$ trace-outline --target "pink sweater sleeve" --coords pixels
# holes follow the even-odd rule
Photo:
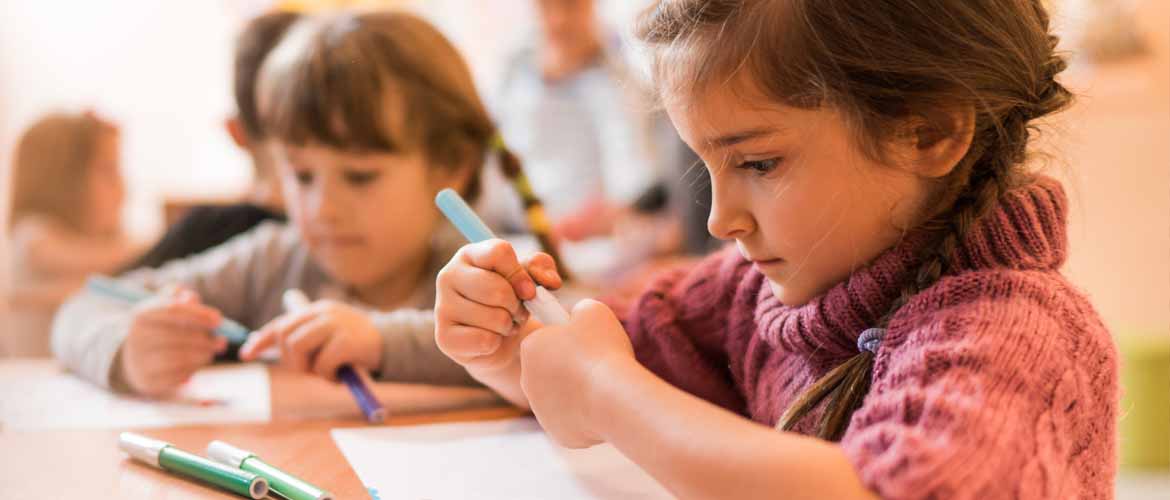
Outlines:
[[[736,285],[749,267],[738,255],[724,251],[708,257],[692,269],[681,269],[661,274],[633,304],[617,305],[611,303],[630,336],[638,361],[657,375],[678,388],[737,413],[746,414],[744,398],[733,381],[724,344],[727,328],[728,313],[733,302],[743,299]]]
[[[895,319],[876,357],[872,389],[840,443],[864,482],[885,498],[1026,499],[1111,498],[1115,459],[1116,355],[1108,331],[1086,310],[1091,306],[1054,273],[1007,273],[993,280],[964,280],[963,276],[948,279],[911,302]],[[904,318],[917,318],[912,325]]]

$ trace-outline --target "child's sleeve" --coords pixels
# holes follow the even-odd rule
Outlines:
[[[746,412],[744,399],[733,379],[725,343],[730,305],[742,296],[739,284],[748,268],[734,252],[725,251],[709,257],[690,270],[680,269],[662,274],[633,304],[611,304],[631,339],[638,361],[657,375],[678,388],[722,407],[741,414]]]
[[[949,289],[947,294],[910,303],[906,307],[930,316],[930,320],[899,330],[896,319],[878,351],[871,390],[840,443],[864,483],[884,499],[927,498],[1110,498],[1115,460],[1116,356],[1108,333],[1082,298],[1060,299],[1051,282],[1039,283],[1024,279],[996,285],[996,290]],[[963,303],[963,297],[983,297]]]
[[[279,277],[281,268],[286,268],[288,259],[295,242],[279,224],[265,224],[202,254],[172,262],[158,269],[139,269],[118,279],[139,288],[156,289],[169,285],[180,284],[193,288],[204,303],[221,311],[225,316],[248,324],[258,299],[254,292],[268,282],[263,276]],[[131,326],[134,306],[82,289],[67,300],[55,315],[52,330],[52,345],[55,356],[68,368],[84,378],[104,387],[117,388],[111,377],[116,358]]]
[[[132,319],[128,306],[111,299],[94,295],[83,291],[73,296],[60,307],[54,318],[51,336],[51,347],[56,358],[67,368],[82,377],[104,388],[111,389],[113,381],[111,375],[120,348],[129,331]]]
[[[379,370],[378,378],[387,381],[439,385],[477,386],[481,385],[460,365],[441,352],[435,340],[435,323],[433,310],[411,309],[402,309],[390,312],[372,314],[373,323],[383,337],[383,348],[382,365]]]

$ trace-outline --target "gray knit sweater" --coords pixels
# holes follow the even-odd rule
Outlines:
[[[201,254],[172,262],[158,269],[140,269],[122,276],[120,280],[151,289],[172,284],[187,285],[198,293],[202,301],[249,328],[258,328],[283,313],[281,298],[284,290],[298,287],[314,300],[326,298],[342,301],[367,310],[383,338],[384,355],[379,377],[385,380],[442,385],[476,385],[465,370],[442,354],[435,343],[433,311],[435,274],[457,250],[456,239],[444,233],[436,239],[428,273],[405,308],[387,312],[373,310],[359,303],[317,266],[294,228],[283,224],[269,222]],[[112,369],[132,320],[131,305],[83,290],[68,299],[55,316],[52,329],[52,348],[55,355],[67,368],[103,387],[118,388]]]

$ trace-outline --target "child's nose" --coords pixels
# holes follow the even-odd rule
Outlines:
[[[342,215],[343,209],[340,198],[341,194],[335,186],[330,186],[328,182],[323,185],[313,197],[311,204],[311,209],[318,220],[333,220],[338,218]]]
[[[707,225],[709,233],[716,238],[727,240],[741,238],[751,233],[755,228],[754,219],[744,205],[745,201],[742,195],[738,196],[734,193],[728,193],[726,188],[721,189],[719,183],[712,181],[712,203]]]

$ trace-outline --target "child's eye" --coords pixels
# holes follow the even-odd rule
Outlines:
[[[761,175],[773,171],[783,160],[783,158],[772,158],[772,159],[748,161],[739,164],[738,168],[747,170],[751,170]]]
[[[295,171],[294,174],[298,184],[305,186],[312,184],[313,180],[313,173],[307,169],[302,171]]]
[[[369,184],[379,178],[380,172],[376,171],[346,171],[344,174],[344,178],[346,182],[354,186],[363,186]]]

